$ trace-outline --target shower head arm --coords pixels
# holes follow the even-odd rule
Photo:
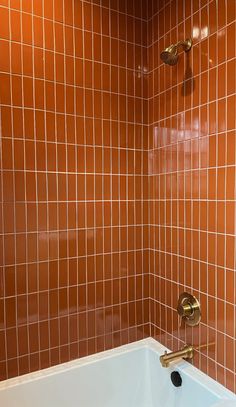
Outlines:
[[[189,39],[179,41],[176,45],[176,48],[178,48],[182,46],[183,50],[186,52],[187,52],[191,49],[192,45],[192,40],[191,38],[187,38]]]

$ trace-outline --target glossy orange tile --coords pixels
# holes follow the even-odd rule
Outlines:
[[[209,336],[217,336],[217,349],[199,353],[195,360],[196,365],[233,390],[235,374],[228,354],[224,359],[219,350],[227,341],[229,347],[234,346],[235,327],[233,317],[235,255],[234,251],[235,183],[235,40],[235,8],[232,1],[194,1],[192,5],[173,2],[105,2],[105,8],[96,2],[70,2],[65,10],[60,0],[55,9],[51,2],[31,2],[11,0],[0,7],[2,25],[0,46],[3,57],[0,74],[3,196],[0,200],[4,244],[0,244],[7,312],[6,327],[1,321],[0,342],[1,380],[64,361],[142,338],[150,333],[166,344],[171,333],[173,346],[177,348],[179,338],[184,339],[182,330],[178,330],[172,309],[166,312],[164,304],[175,308],[179,291],[194,291],[201,300],[203,311],[203,323],[196,332],[196,341],[202,342]],[[177,67],[163,66],[159,56],[161,49],[185,35],[193,36],[194,44],[188,59],[181,53]],[[0,311],[4,308],[0,299]]]
[[[119,213],[119,177],[121,172],[125,186],[129,175],[129,197],[133,200],[135,187],[140,205],[143,200],[141,194],[143,157],[139,157],[134,167],[134,125],[134,89],[128,102],[126,75],[131,74],[126,69],[126,37],[121,30],[118,38],[118,26],[122,31],[127,18],[114,9],[113,41],[120,50],[120,61],[115,51],[110,55],[108,34],[110,22],[108,8],[77,2],[74,10],[68,6],[64,14],[62,1],[54,11],[53,6],[47,3],[22,3],[12,0],[9,7],[2,7],[1,53],[5,55],[1,67],[2,112],[1,119],[3,142],[3,169],[7,171],[3,176],[4,214],[5,281],[7,304],[8,347],[11,342],[12,353],[0,357],[8,364],[9,377],[39,369],[39,339],[43,350],[40,355],[40,361],[42,368],[69,359],[69,338],[67,329],[69,314],[73,311],[75,318],[82,316],[79,331],[75,321],[70,338],[76,341],[84,341],[83,354],[95,352],[94,342],[88,338],[95,335],[95,309],[99,304],[103,307],[119,303],[118,289],[111,293],[110,279],[104,293],[103,280],[104,276],[111,278],[111,269],[104,256],[111,260],[111,252],[115,251],[113,266],[117,286],[122,273],[119,262],[120,238],[119,226],[121,221],[125,229],[130,222],[129,233],[130,241],[125,240],[124,250],[142,250],[141,225],[137,228],[134,240],[134,202],[130,203],[129,218],[125,214],[122,202],[122,217]],[[108,346],[113,335],[115,345],[121,344],[111,329],[107,338],[104,329],[99,332],[100,350]],[[79,267],[78,283],[83,285],[82,296],[88,288],[88,303],[85,296],[77,310],[77,277],[71,271]],[[131,317],[131,325],[144,323],[141,312],[138,320],[134,315],[134,309],[126,307],[125,318]],[[130,31],[128,47],[132,56],[137,50],[137,59],[141,54],[141,48],[135,49],[135,39]],[[100,62],[109,63],[112,56],[114,81],[109,82],[110,68]],[[142,79],[136,79],[137,97],[142,98]],[[58,325],[62,328],[61,347],[53,350],[48,346],[58,346]],[[141,20],[134,21],[135,15],[130,15],[129,20],[132,27],[139,27]],[[17,363],[14,351],[18,337],[20,351]],[[119,130],[118,111],[119,103],[123,130]],[[141,31],[137,28],[136,41],[141,44]],[[138,277],[143,274],[143,265],[138,262]],[[141,209],[137,213],[138,225],[142,224]],[[18,323],[22,329],[17,337],[15,328]],[[92,51],[92,28],[94,32],[94,55]],[[124,108],[126,102],[130,113],[127,117]],[[137,109],[137,121],[141,106],[138,100]],[[140,123],[139,136],[141,141],[143,128]],[[123,192],[123,200],[128,197],[128,190]],[[128,130],[125,121],[128,116],[130,122]],[[117,86],[119,75],[121,80],[119,90]],[[12,115],[9,107],[12,103],[14,107]],[[130,287],[134,289],[135,281],[134,277]],[[120,325],[114,325],[113,330],[120,329]],[[82,26],[82,7],[85,27]],[[60,320],[51,320],[60,314]],[[128,336],[124,336],[122,343],[128,340]],[[85,327],[89,320],[89,332]],[[16,292],[19,296],[15,306]],[[30,360],[25,356],[31,352]],[[131,68],[134,61],[128,61]],[[102,199],[108,200],[104,206]],[[68,283],[72,285],[67,292]],[[134,258],[131,251],[129,258]],[[43,322],[37,325],[38,319]],[[138,179],[133,178],[134,172]],[[15,311],[17,307],[17,322]]]
[[[150,129],[149,154],[152,160],[149,170],[151,177],[150,193],[152,200],[149,211],[150,227],[150,246],[154,251],[153,257],[157,259],[157,265],[150,259],[150,273],[163,278],[161,288],[155,292],[151,287],[150,295],[156,306],[161,308],[158,322],[151,313],[151,319],[157,331],[161,329],[163,335],[170,331],[175,339],[182,339],[181,332],[175,332],[172,327],[165,323],[166,318],[164,305],[170,305],[169,293],[162,287],[176,281],[179,292],[196,290],[196,294],[201,300],[204,326],[195,329],[197,343],[206,341],[205,327],[214,329],[220,344],[217,349],[218,358],[215,362],[209,350],[207,356],[200,354],[201,369],[235,391],[232,377],[235,375],[233,366],[229,367],[230,374],[227,380],[225,369],[231,363],[222,357],[220,349],[224,344],[226,334],[230,333],[229,347],[233,351],[235,338],[231,304],[234,304],[234,272],[235,252],[233,246],[235,242],[235,190],[234,185],[235,167],[235,91],[235,9],[234,2],[206,1],[194,1],[191,7],[185,4],[185,34],[182,25],[184,13],[182,5],[173,2],[157,7],[149,16],[148,28],[149,78],[149,125]],[[177,66],[171,67],[163,64],[160,58],[160,51],[168,45],[177,41],[176,30],[180,40],[188,31],[192,35],[194,45],[188,62],[186,57],[179,61]],[[193,85],[189,95],[183,93],[187,65],[189,61],[193,72]],[[167,266],[167,256],[171,256],[171,266]],[[172,149],[172,154],[167,153],[165,146]],[[205,293],[210,296],[207,306]],[[177,297],[172,307],[176,308]],[[161,21],[159,28],[156,21]],[[179,268],[174,267],[176,261]],[[222,368],[217,363],[222,363]]]

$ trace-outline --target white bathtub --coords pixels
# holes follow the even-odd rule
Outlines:
[[[160,367],[159,356],[164,352],[165,348],[153,339],[146,339],[141,341],[64,364],[0,383],[0,406],[5,407],[142,407],[195,407],[236,406],[236,396],[189,364],[183,361],[167,369]],[[182,378],[182,386],[177,388],[173,386],[169,375],[173,370],[178,371]]]

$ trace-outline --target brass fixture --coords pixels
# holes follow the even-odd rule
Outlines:
[[[186,324],[190,326],[194,326],[198,325],[201,319],[201,315],[200,304],[196,297],[186,292],[185,292],[180,295],[178,302],[177,311],[181,319],[180,321],[181,323],[183,319]]]
[[[161,355],[160,357],[161,366],[167,368],[171,362],[176,361],[182,359],[192,359],[194,354],[194,349],[192,345],[185,345],[181,350],[174,352],[167,353],[167,351],[165,351],[164,355]]]
[[[178,43],[174,44],[172,44],[164,50],[162,51],[160,56],[162,60],[165,64],[172,65],[170,66],[177,64],[178,60],[178,48],[181,47],[182,47],[185,52],[188,52],[192,47],[192,39],[190,38],[188,38],[184,41],[179,41]]]

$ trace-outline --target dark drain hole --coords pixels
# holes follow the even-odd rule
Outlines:
[[[180,387],[182,384],[182,379],[179,373],[180,372],[174,371],[171,374],[171,378],[172,384],[176,387]]]

